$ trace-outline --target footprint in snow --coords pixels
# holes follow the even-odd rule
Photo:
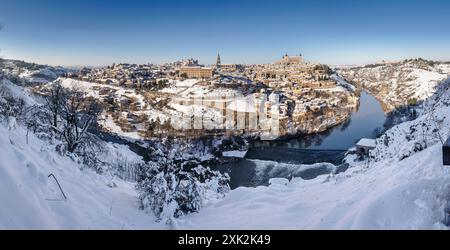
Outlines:
[[[31,162],[27,162],[26,165],[27,168],[29,173],[30,173],[30,175],[34,177],[35,176],[37,176],[37,170],[36,166],[32,163]]]

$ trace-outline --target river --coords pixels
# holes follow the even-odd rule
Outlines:
[[[359,109],[345,122],[322,133],[312,135],[296,137],[278,141],[262,141],[252,142],[245,158],[232,163],[228,163],[217,167],[221,172],[225,172],[229,174],[231,178],[230,188],[236,188],[240,186],[250,186],[267,185],[270,178],[281,177],[285,178],[296,177],[301,177],[304,179],[312,179],[320,175],[329,173],[333,171],[341,172],[346,170],[345,166],[341,165],[346,150],[355,145],[358,140],[362,138],[375,138],[378,133],[382,130],[386,117],[379,102],[372,96],[365,92],[361,92]],[[327,162],[339,166],[337,170],[333,169]],[[309,164],[316,164],[312,166]]]

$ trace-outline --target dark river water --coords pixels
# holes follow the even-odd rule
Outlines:
[[[241,186],[250,186],[267,185],[270,178],[281,177],[285,178],[296,177],[300,177],[304,179],[312,179],[320,175],[329,173],[333,171],[338,172],[347,170],[345,166],[341,164],[346,150],[355,145],[358,140],[362,138],[375,138],[378,133],[381,132],[386,118],[379,102],[372,96],[366,92],[362,92],[358,111],[353,113],[348,121],[324,132],[315,135],[301,136],[278,141],[263,141],[253,142],[250,146],[249,150],[244,159],[218,166],[217,169],[230,175],[231,179],[231,188],[235,188]],[[326,163],[332,163],[337,166],[337,170],[333,166]]]

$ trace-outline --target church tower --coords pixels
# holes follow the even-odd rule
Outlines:
[[[218,52],[217,58],[216,67],[219,68],[220,68],[221,64],[221,60],[220,55]]]

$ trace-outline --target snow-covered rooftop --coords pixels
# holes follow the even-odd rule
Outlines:
[[[355,145],[363,147],[368,147],[375,148],[376,146],[375,140],[374,139],[370,139],[364,138],[362,139]]]
[[[242,151],[237,150],[233,151],[226,151],[222,152],[223,156],[225,157],[240,158],[244,158],[247,152],[248,151]]]
[[[450,137],[449,137],[446,142],[445,145],[446,146],[450,146]]]

